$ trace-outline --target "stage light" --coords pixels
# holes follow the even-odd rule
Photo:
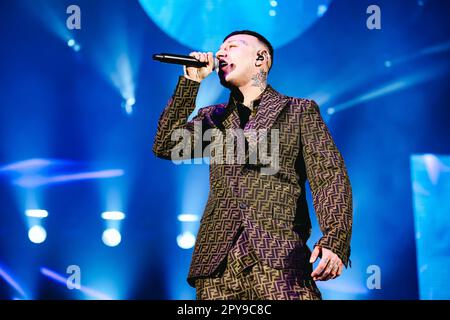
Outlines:
[[[103,212],[101,216],[103,220],[116,220],[118,221],[123,220],[125,219],[125,215],[123,212],[117,211],[106,211],[108,212]]]
[[[95,179],[106,179],[123,176],[126,173],[121,169],[116,169],[93,171],[79,171],[80,167],[77,162],[64,160],[50,159],[31,159],[27,160],[9,164],[0,168],[0,173],[4,172],[12,175],[12,182],[13,184],[30,190],[41,186],[60,183],[65,183],[82,180]],[[29,206],[33,207],[36,205],[32,204]]]
[[[446,62],[431,67],[422,69],[413,73],[404,75],[390,82],[382,84],[380,87],[377,87],[372,90],[347,101],[334,106],[334,111],[338,112],[375,99],[404,89],[412,87],[438,77],[449,71],[450,65]]]
[[[133,106],[133,104],[134,106],[136,102],[135,98],[131,97],[132,98],[128,98],[126,101],[127,105]]]
[[[384,64],[386,68],[390,68],[392,66],[392,62],[388,60],[384,62]]]
[[[77,42],[73,39],[69,39],[67,43],[68,46],[70,47],[74,47],[76,43]]]
[[[68,16],[64,14],[67,9],[67,5],[62,1],[43,1],[36,6],[36,1],[32,0],[22,0],[17,2],[23,3],[21,5],[39,20],[41,21],[44,27],[58,37],[61,41],[67,42],[67,40],[72,38],[71,32],[67,26],[67,18]]]
[[[184,232],[184,233],[177,236],[177,243],[180,248],[184,249],[188,249],[192,248],[195,244],[195,236],[190,232]]]
[[[335,109],[333,108],[328,108],[327,111],[328,116],[329,115],[333,115],[335,113]]]
[[[27,295],[24,290],[7,270],[0,264],[0,279],[2,279],[10,286],[15,289],[16,293],[19,293],[22,297],[23,298],[15,297],[13,298],[18,300],[23,299],[30,299]]]
[[[119,231],[117,229],[113,228],[109,228],[104,231],[102,236],[102,240],[105,245],[110,247],[114,247],[119,245],[121,241],[121,235]]]
[[[44,267],[43,267],[39,270],[42,274],[55,282],[60,284],[67,288],[68,278],[49,269]],[[114,299],[110,296],[104,293],[83,285],[81,285],[80,291],[85,294],[85,295],[97,300],[111,300]]]
[[[245,29],[256,30],[270,40],[275,49],[287,44],[296,39],[319,19],[317,12],[318,6],[323,5],[328,6],[333,0],[319,0],[273,1],[269,0],[265,1],[258,0],[230,1],[215,0],[203,1],[193,11],[191,1],[143,0],[138,0],[147,14],[159,28],[175,40],[187,47],[202,51],[209,51],[214,50],[222,44],[224,33],[228,31]],[[267,23],[267,15],[271,17],[276,17],[277,24]],[[212,24],[221,28],[198,28],[198,25],[209,25]],[[185,23],[173,23],[173,21],[185,21]]]
[[[48,213],[46,210],[34,209],[29,209],[25,211],[25,215],[28,217],[33,218],[44,218],[48,217]]]
[[[47,233],[45,229],[42,226],[36,225],[29,229],[28,234],[29,240],[34,243],[37,244],[43,243],[46,239],[47,237]]]
[[[72,48],[75,52],[79,52],[81,49],[81,47],[79,43],[77,43],[75,39],[72,38],[67,41],[67,43],[68,47]]]
[[[135,105],[136,101],[134,97],[129,97],[131,98],[126,99],[123,104],[123,107],[128,115],[131,115],[133,112],[133,106]]]
[[[122,239],[120,231],[121,221],[125,219],[125,214],[120,211],[106,211],[101,214],[102,219],[104,219],[106,225],[105,230],[102,235],[102,240],[105,245],[112,247],[119,245]]]
[[[326,12],[328,9],[327,5],[322,5],[324,4],[320,5],[319,5],[317,9],[317,15],[318,17],[322,17]]]
[[[181,214],[178,216],[178,220],[181,222],[194,222],[198,221],[198,216],[193,214]]]

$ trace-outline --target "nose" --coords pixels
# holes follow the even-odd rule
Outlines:
[[[219,59],[225,57],[226,57],[226,52],[222,50],[220,50],[216,52],[216,58]]]

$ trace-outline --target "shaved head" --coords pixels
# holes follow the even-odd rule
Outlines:
[[[235,31],[231,33],[224,38],[223,42],[226,42],[226,40],[236,35],[248,35],[253,37],[257,39],[257,43],[263,48],[267,50],[268,56],[268,63],[269,71],[268,69],[269,72],[271,68],[273,63],[274,50],[273,47],[269,41],[265,37],[258,33],[254,31],[248,30],[238,30],[240,31]]]

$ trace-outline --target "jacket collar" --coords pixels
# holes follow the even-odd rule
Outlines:
[[[289,98],[281,94],[275,90],[269,85],[267,85],[266,89],[263,91],[256,115],[248,121],[244,129],[244,133],[249,130],[270,129],[281,111],[287,105]],[[227,116],[223,122],[223,126],[225,129],[240,128],[240,121],[236,106],[234,102],[234,98],[231,93],[226,107],[227,111]]]

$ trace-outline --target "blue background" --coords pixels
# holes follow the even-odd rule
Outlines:
[[[216,51],[221,39],[234,28],[260,28],[276,46],[274,64],[268,81],[283,94],[315,99],[346,161],[354,193],[354,231],[352,239],[352,266],[337,280],[319,284],[326,299],[419,299],[419,275],[417,265],[411,161],[412,154],[450,154],[450,112],[448,107],[450,75],[450,29],[448,1],[376,1],[381,9],[381,30],[369,30],[366,25],[368,1],[313,1],[328,6],[322,17],[293,1],[281,1],[273,9],[268,1],[258,1],[256,11],[249,5],[239,10],[228,7],[226,15],[240,17],[234,20],[220,17],[219,1],[196,1],[197,10],[192,10],[188,1],[155,1],[154,6],[165,6],[158,20],[151,19],[138,1],[77,0],[82,12],[82,30],[67,30],[66,9],[73,0],[9,1],[0,1],[0,206],[0,299],[91,299],[103,294],[112,299],[193,299],[194,291],[185,281],[192,251],[177,246],[177,235],[186,230],[196,231],[198,223],[181,223],[176,217],[184,212],[201,216],[208,192],[208,169],[206,165],[179,166],[156,158],[151,150],[159,116],[175,87],[182,67],[160,64],[151,60],[152,53],[167,52],[187,54],[195,49]],[[101,242],[105,224],[100,215],[105,210],[122,210],[127,216],[121,223],[122,243],[110,249]],[[30,221],[23,212],[32,208],[46,209],[50,215],[44,221],[48,239],[40,245],[31,243],[27,236]],[[228,92],[218,84],[217,76],[213,75],[204,82],[197,102],[199,107],[227,100]],[[65,277],[68,265],[80,266],[82,285],[94,291],[68,290],[64,284],[48,276],[47,269]],[[366,286],[368,266],[378,266],[381,273],[381,288],[372,290]],[[119,174],[108,177],[90,176],[80,179],[76,174],[118,170]],[[132,114],[125,113],[124,101],[131,98],[136,100]],[[72,37],[81,48],[78,52],[66,44]],[[321,236],[316,223],[309,245]],[[445,277],[436,280],[445,294]],[[206,6],[212,6],[213,14],[204,14]],[[269,10],[278,10],[275,18],[268,15]],[[312,216],[314,211],[308,194]],[[444,234],[449,226],[440,229]]]

